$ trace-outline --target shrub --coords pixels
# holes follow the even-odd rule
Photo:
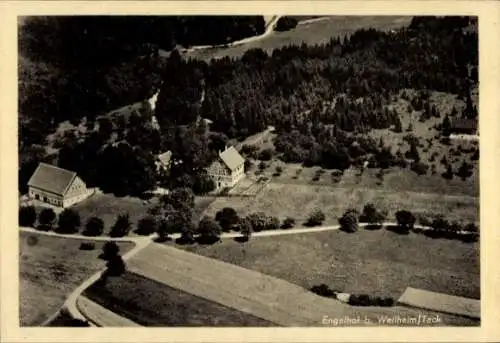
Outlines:
[[[293,227],[294,227],[295,223],[295,219],[290,217],[287,217],[283,222],[281,226],[282,229],[289,229]]]
[[[475,148],[471,157],[472,162],[473,161],[477,161],[479,158],[479,149],[476,148],[476,150]]]
[[[257,147],[254,145],[252,145],[244,144],[241,149],[241,153],[249,157],[255,158],[256,154],[257,150],[258,152],[258,147]]]
[[[433,221],[432,217],[434,216],[427,214],[419,214],[418,216],[418,220],[419,224],[423,226],[430,227],[432,226],[432,221]]]
[[[201,174],[197,174],[194,179],[194,182],[192,187],[194,195],[204,195],[210,192],[216,188],[216,185],[213,179],[209,175],[202,173]]]
[[[57,232],[64,233],[68,234],[78,232],[81,223],[80,220],[80,215],[75,210],[71,209],[65,209],[58,215],[58,225]]]
[[[234,226],[238,224],[239,220],[238,214],[237,213],[235,209],[228,207],[226,207],[216,213],[215,220],[219,223],[222,230],[227,231],[231,230]]]
[[[359,218],[360,221],[363,222],[375,224],[381,224],[386,217],[387,215],[387,211],[385,210],[377,210],[375,206],[373,204],[369,203],[364,206],[362,213]]]
[[[157,230],[157,223],[154,217],[150,216],[151,215],[146,215],[146,216],[142,218],[138,221],[136,233],[140,235],[150,235],[156,232]]]
[[[250,239],[253,229],[252,231],[252,226],[249,220],[245,218],[244,218],[240,220],[239,226],[239,230],[242,236],[242,240],[244,241],[248,241]]]
[[[331,297],[335,296],[335,292],[330,289],[326,284],[322,284],[320,285],[311,287],[311,292],[312,292],[318,295],[326,297]]]
[[[107,261],[108,261],[106,265],[106,273],[105,271],[106,276],[118,276],[122,275],[125,271],[125,263],[120,255],[115,255],[115,256],[111,256]]]
[[[296,27],[298,23],[297,19],[294,18],[289,16],[284,16],[279,18],[276,24],[275,30],[281,32],[290,30]]]
[[[469,223],[464,226],[464,231],[476,233],[479,231],[478,226],[474,223]]]
[[[48,229],[46,230],[50,230],[55,222],[56,216],[55,211],[51,208],[44,208],[40,213],[38,219],[38,221],[41,227],[46,228]]]
[[[395,213],[396,220],[398,224],[398,229],[403,233],[407,233],[411,230],[412,230],[416,220],[415,216],[409,211],[405,210],[400,210]]]
[[[261,151],[258,156],[258,159],[262,161],[268,161],[272,159],[274,153],[272,149],[265,149]]]
[[[221,226],[216,221],[206,215],[200,222],[198,226],[198,235],[199,233],[198,241],[201,243],[212,244],[220,240],[221,230],[222,232]]]
[[[85,229],[82,234],[86,236],[101,236],[104,230],[104,224],[103,220],[97,217],[92,217],[87,221]]]
[[[19,209],[19,224],[20,226],[29,227],[34,227],[34,225],[36,221],[37,215],[36,210],[34,206],[21,206]]]
[[[122,237],[126,236],[129,232],[131,228],[131,224],[130,222],[128,213],[123,213],[125,214],[119,214],[116,219],[115,223],[111,229],[110,234],[111,237]]]
[[[278,230],[280,227],[280,221],[277,217],[271,216],[267,216],[266,219],[266,224],[265,229],[268,230]]]
[[[390,307],[394,305],[394,299],[390,297],[385,297],[387,298],[380,298],[377,305],[379,306],[386,307]]]
[[[109,241],[103,245],[102,252],[102,256],[101,254],[102,259],[107,260],[108,260],[113,257],[118,255],[120,251],[119,246],[115,243],[117,242]]]
[[[452,179],[454,174],[453,171],[452,167],[449,163],[447,166],[447,170],[443,173],[442,172],[442,177],[446,179],[450,180]]]
[[[252,227],[253,231],[258,232],[264,230],[266,226],[266,221],[267,216],[262,212],[255,212],[257,213],[252,213],[247,216],[246,218],[249,222]]]
[[[348,209],[342,216],[339,220],[338,220],[341,227],[341,230],[352,233],[357,231],[358,227],[359,214],[357,210],[355,209]]]
[[[413,162],[410,169],[419,175],[425,175],[427,172],[429,168],[430,167],[426,164],[422,162]]]
[[[262,171],[266,169],[267,167],[266,163],[263,161],[262,160],[259,164],[259,170]]]
[[[82,250],[94,250],[95,248],[95,244],[90,242],[82,242],[80,245],[79,249]]]
[[[436,215],[431,224],[432,229],[438,231],[448,231],[450,226],[449,222],[441,215]]]
[[[472,165],[471,165],[466,162],[464,160],[458,170],[456,175],[460,177],[463,180],[467,179],[469,177],[473,174],[472,169]]]
[[[184,245],[185,244],[193,244],[195,241],[194,235],[196,230],[194,226],[190,223],[186,223],[182,228],[181,237],[176,240],[176,243]]]
[[[305,225],[310,227],[314,226],[318,226],[322,224],[325,219],[325,215],[321,210],[317,209],[310,214],[305,224]]]
[[[253,165],[253,162],[251,160],[247,159],[245,159],[244,166],[244,171],[247,172],[252,169]]]
[[[358,295],[354,295],[354,294],[349,297],[349,301],[348,304],[352,306],[369,306],[371,300],[369,296],[365,294]]]

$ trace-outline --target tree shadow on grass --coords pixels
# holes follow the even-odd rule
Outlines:
[[[393,232],[400,235],[408,235],[410,231],[405,229],[400,226],[394,225],[389,225],[391,226],[386,226],[386,230]]]
[[[174,241],[173,240],[172,238],[167,236],[168,237],[156,237],[154,240],[155,243],[162,243]]]
[[[249,241],[249,237],[242,236],[238,236],[234,238],[234,242],[235,241],[239,243],[245,243]]]
[[[175,239],[175,244],[184,246],[187,245],[193,245],[196,241],[193,239],[189,239],[182,237],[178,237],[180,238]]]
[[[382,229],[382,225],[380,224],[369,224],[371,225],[367,225],[363,228],[366,230],[375,231],[373,230],[378,230]]]
[[[198,237],[196,240],[197,243],[201,245],[212,245],[216,243],[220,242],[220,237]]]

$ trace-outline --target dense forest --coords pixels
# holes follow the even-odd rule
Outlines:
[[[401,133],[401,122],[398,113],[388,107],[390,100],[403,89],[413,89],[420,92],[418,97],[412,101],[417,109],[424,109],[423,117],[439,116],[435,107],[428,105],[428,93],[433,90],[456,94],[468,104],[464,116],[477,118],[477,110],[471,104],[471,89],[477,85],[478,42],[473,19],[464,17],[416,17],[410,26],[397,31],[385,32],[369,29],[361,29],[342,40],[333,37],[328,44],[316,46],[291,46],[274,50],[270,56],[259,49],[249,50],[239,59],[222,58],[207,64],[201,61],[181,61],[174,53],[166,68],[168,75],[175,75],[176,71],[184,75],[192,75],[191,80],[197,79],[198,88],[191,85],[190,89],[205,90],[204,100],[198,112],[201,116],[212,120],[211,130],[225,134],[229,138],[239,138],[261,131],[269,125],[276,126],[278,136],[275,145],[284,160],[317,164],[332,168],[344,169],[365,155],[384,157],[383,166],[395,165],[397,159],[382,145],[374,151],[375,144],[360,134],[374,128],[393,128]],[[193,111],[192,104],[180,105],[178,101],[193,93],[180,84],[176,90],[160,93],[156,115],[161,122],[170,122],[184,118],[184,124],[196,118],[197,108]]]
[[[70,119],[77,122],[84,116],[96,116],[121,106],[150,97],[160,85],[162,64],[158,49],[171,50],[177,45],[186,46],[225,43],[264,32],[264,16],[83,16],[52,16],[48,17],[27,17],[20,26],[19,39],[19,111],[22,118],[20,127],[22,143],[27,146],[43,142],[43,137],[59,122]]]
[[[160,87],[155,114],[162,130],[154,134],[146,123],[135,123],[117,142],[109,139],[121,130],[103,130],[106,126],[82,140],[75,139],[60,152],[59,165],[82,173],[89,183],[110,191],[124,190],[131,194],[137,194],[151,187],[157,180],[154,171],[154,152],[172,150],[173,165],[167,184],[207,189],[207,181],[203,169],[221,146],[230,138],[239,139],[272,125],[276,127],[277,136],[275,146],[282,159],[330,168],[345,169],[369,156],[375,165],[383,168],[402,163],[402,157],[393,155],[384,142],[375,142],[362,134],[374,128],[389,128],[401,132],[401,122],[398,112],[388,107],[393,97],[403,89],[419,90],[419,96],[411,101],[423,109],[426,117],[437,116],[436,108],[429,106],[426,95],[430,89],[456,94],[468,104],[463,116],[476,117],[478,112],[470,103],[471,89],[477,85],[478,41],[475,19],[464,17],[415,17],[409,27],[390,32],[362,29],[343,39],[334,36],[328,44],[313,46],[289,46],[276,50],[270,55],[259,49],[248,50],[240,59],[224,58],[210,61],[184,60],[175,49],[164,64],[159,62],[157,44],[138,45],[137,31],[130,39],[135,50],[127,62],[102,65],[102,69],[85,67],[85,60],[69,74],[64,65],[53,62],[59,75],[35,85],[41,92],[25,92],[22,76],[19,87],[26,95],[21,101],[21,114],[27,114],[27,125],[21,125],[22,146],[31,147],[42,129],[29,124],[38,120],[46,127],[65,119],[79,119],[85,113],[94,115],[124,104],[145,99]],[[209,131],[201,117],[213,120]],[[39,66],[38,72],[43,76],[46,70]],[[109,70],[113,70],[114,79],[109,77]],[[126,168],[117,167],[126,162]],[[99,55],[99,49],[91,53]]]

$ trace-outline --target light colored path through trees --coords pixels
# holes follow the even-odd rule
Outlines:
[[[277,16],[272,16],[270,20],[266,24],[265,31],[261,35],[253,36],[245,38],[229,43],[225,44],[213,45],[205,45],[193,46],[189,48],[183,49],[179,49],[180,52],[186,53],[201,50],[211,49],[218,48],[225,48],[245,44],[263,39],[268,36],[273,32],[276,25],[278,21],[281,16],[275,15]]]

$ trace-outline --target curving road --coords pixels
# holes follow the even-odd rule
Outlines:
[[[278,20],[281,16],[276,15],[271,17],[271,18],[266,24],[265,32],[260,35],[244,38],[240,40],[225,44],[213,45],[204,45],[194,46],[187,48],[179,49],[180,52],[187,53],[200,50],[219,48],[225,48],[238,45],[245,44],[252,42],[257,41],[266,37],[273,32]]]
[[[20,231],[33,233],[50,236],[85,240],[90,241],[107,241],[132,242],[136,244],[134,248],[122,256],[123,260],[128,260],[152,243],[158,234],[153,234],[149,236],[127,237],[112,238],[108,237],[90,237],[81,235],[61,234],[50,232],[39,231],[33,228],[25,227],[20,227]],[[92,322],[89,318],[84,315],[80,309],[78,300],[84,290],[98,280],[103,272],[101,271],[96,273],[77,287],[68,297],[61,308],[66,308],[73,318],[89,322],[93,326],[100,326],[106,322],[116,322],[117,316],[113,314],[114,318],[107,318],[101,323]],[[325,226],[306,228],[296,228],[256,232],[252,233],[252,237],[263,237],[321,232],[337,230],[340,229],[340,225],[333,225],[329,226]],[[241,237],[241,234],[237,232],[231,232],[221,234],[221,239]],[[425,231],[433,229],[431,227],[415,224],[414,229]],[[397,226],[398,224],[394,222],[383,222],[381,226]],[[359,223],[359,227],[365,227],[374,224],[366,223]],[[55,316],[54,316],[41,325],[44,326],[50,322]],[[174,239],[180,237],[180,234],[175,234],[170,237]],[[106,313],[100,313],[101,317]],[[122,322],[126,322],[125,318]]]

